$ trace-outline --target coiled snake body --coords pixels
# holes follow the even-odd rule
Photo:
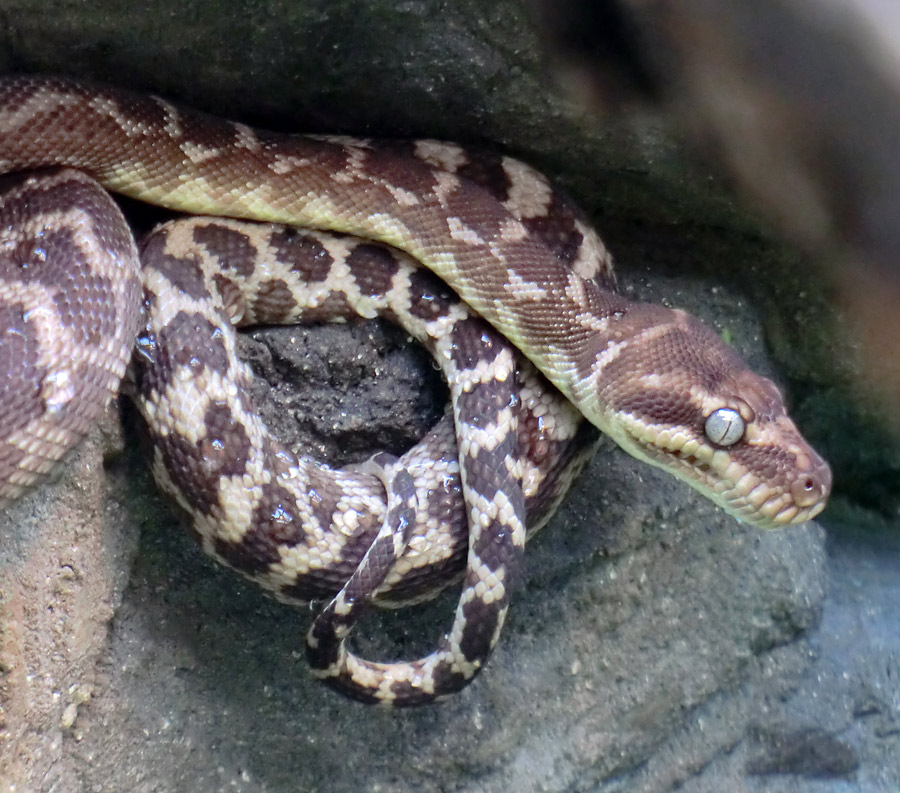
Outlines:
[[[829,469],[797,432],[773,383],[755,375],[712,331],[681,311],[627,301],[614,291],[610,259],[595,232],[542,176],[511,157],[475,157],[456,145],[429,141],[378,143],[356,139],[273,135],[176,107],[161,99],[43,78],[0,79],[0,172],[9,174],[0,217],[0,365],[11,374],[0,394],[0,498],[10,500],[32,485],[86,430],[121,378],[139,325],[132,389],[153,441],[156,481],[186,509],[206,550],[286,599],[333,598],[309,631],[307,653],[318,675],[357,699],[406,705],[426,702],[461,688],[480,670],[497,640],[517,573],[526,530],[550,514],[591,446],[582,416],[638,458],[668,470],[738,517],[766,528],[801,522],[819,514],[830,490]],[[358,470],[336,471],[307,462],[268,437],[245,396],[248,371],[234,359],[231,324],[376,315],[392,316],[433,350],[450,384],[453,411],[416,447],[398,460],[379,454]],[[376,664],[348,654],[343,641],[367,601],[402,602],[427,596],[454,580],[466,556],[462,593],[451,630],[431,656],[410,663]],[[276,228],[202,219],[164,228],[143,244],[145,318],[140,318],[134,245],[115,207],[92,180],[106,189],[183,212],[286,224]],[[300,232],[296,227],[330,230],[380,243]],[[530,365],[537,367],[565,398],[548,386]],[[29,170],[69,168],[36,177]]]

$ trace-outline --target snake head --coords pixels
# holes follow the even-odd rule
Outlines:
[[[606,426],[601,427],[629,453],[684,480],[738,519],[766,529],[805,522],[823,510],[832,485],[829,465],[810,446],[789,417],[781,394],[773,382],[752,372],[738,354],[707,327],[684,312],[653,305],[632,304],[620,315],[618,328],[611,328],[607,350],[596,358],[606,356],[601,375],[596,378],[598,410],[604,413]]]

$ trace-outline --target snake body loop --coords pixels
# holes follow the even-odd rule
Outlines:
[[[284,596],[300,599],[341,590],[312,625],[307,652],[317,675],[359,700],[411,705],[459,690],[482,668],[497,640],[520,564],[526,520],[541,522],[551,490],[568,486],[590,442],[580,417],[514,354],[513,349],[442,284],[406,256],[356,239],[215,219],[196,218],[162,226],[142,246],[146,319],[135,364],[135,403],[145,420],[154,450],[153,471],[158,483],[192,516],[194,528],[208,552]],[[280,446],[268,435],[249,397],[251,372],[237,360],[233,325],[286,322],[325,316],[335,319],[379,315],[391,317],[432,350],[447,378],[459,442],[447,458],[448,439],[427,438],[396,462],[380,456],[351,471],[331,471]],[[429,657],[406,664],[372,664],[347,653],[342,642],[367,602],[423,566],[446,565],[466,554],[463,592],[452,630]],[[387,493],[382,500],[374,474]],[[545,472],[556,471],[554,484]]]
[[[509,156],[474,156],[456,144],[274,135],[177,107],[164,100],[52,78],[0,79],[0,174],[52,167],[72,168],[109,190],[183,212],[287,224],[262,230],[198,220],[184,230],[165,230],[144,245],[146,302],[151,311],[137,348],[151,367],[136,376],[139,405],[157,442],[153,468],[159,482],[189,513],[206,550],[287,599],[335,598],[310,631],[310,657],[324,677],[360,700],[416,704],[460,688],[480,669],[499,635],[528,522],[542,522],[585,455],[586,435],[572,409],[506,346],[513,343],[591,423],[636,457],[672,473],[739,518],[766,528],[802,522],[821,512],[830,488],[830,471],[792,424],[776,386],[753,373],[712,331],[681,311],[628,301],[615,292],[610,258],[596,233],[543,176]],[[25,176],[9,176],[6,231],[0,237],[0,364],[20,364],[14,387],[0,393],[0,498],[16,498],[85,430],[91,418],[72,406],[115,390],[138,314],[134,274],[112,275],[103,258],[130,245],[117,222],[96,221],[99,237],[81,233],[93,223],[64,194],[90,192],[84,177],[66,172],[37,187]],[[410,321],[444,364],[453,395],[459,449],[447,454],[450,431],[446,421],[396,465],[385,460],[381,476],[306,467],[260,431],[239,395],[246,375],[229,355],[231,321],[378,313]],[[341,641],[358,616],[357,601],[417,599],[445,586],[455,576],[467,540],[466,575],[453,629],[432,657],[406,665],[372,665],[348,655]],[[466,305],[506,338],[485,329],[480,345],[455,332],[478,321],[417,265],[445,280]],[[296,236],[298,226],[356,235],[406,253],[412,260],[343,238]],[[310,500],[286,508],[285,482],[299,470]],[[114,309],[90,296],[109,280],[123,299]],[[71,264],[41,269],[39,260],[60,248],[72,253]],[[206,270],[227,248],[231,275]],[[396,497],[407,471],[417,495]],[[258,261],[288,262],[277,275]],[[461,471],[465,507],[455,496]],[[75,295],[87,298],[88,309],[75,309]],[[239,280],[249,281],[251,298],[244,297]],[[377,557],[389,545],[392,565]],[[27,204],[43,218],[36,227]]]

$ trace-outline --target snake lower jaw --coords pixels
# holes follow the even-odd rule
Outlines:
[[[802,506],[793,501],[790,494],[776,492],[765,500],[760,507],[741,494],[731,498],[730,492],[724,492],[721,501],[714,499],[731,515],[737,519],[763,529],[771,530],[783,528],[792,525],[799,525],[813,519],[820,514],[827,504],[825,498],[810,506]]]

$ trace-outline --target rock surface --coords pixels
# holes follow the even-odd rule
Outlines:
[[[473,687],[440,707],[396,714],[363,709],[324,690],[307,675],[301,648],[309,616],[278,605],[206,560],[178,528],[178,517],[154,493],[130,429],[123,445],[111,428],[81,449],[62,477],[0,518],[0,793],[43,791],[433,791],[788,791],[897,790],[900,752],[897,620],[900,556],[896,532],[900,457],[845,387],[858,371],[828,290],[799,255],[761,230],[678,139],[660,113],[642,104],[584,113],[582,82],[555,81],[538,27],[520,2],[414,2],[227,3],[197,0],[175,17],[162,4],[103,1],[74,14],[69,4],[8,0],[0,8],[0,70],[62,72],[160,91],[220,114],[289,129],[439,137],[500,145],[554,175],[593,215],[619,262],[626,290],[694,311],[735,342],[757,369],[789,385],[800,422],[835,462],[843,491],[890,516],[881,532],[860,536],[857,527],[879,522],[853,506],[835,510],[831,542],[815,525],[768,535],[728,520],[680,486],[605,445],[557,517],[527,550],[528,585],[517,599],[496,656]],[[301,411],[298,433],[316,453],[346,452],[356,424],[373,426],[364,443],[401,445],[416,437],[442,403],[429,360],[406,350],[402,335],[378,325],[275,332],[273,346],[251,353],[268,381],[294,376],[308,385],[302,396],[287,398],[275,382],[275,416]],[[453,597],[420,609],[372,616],[357,642],[361,652],[380,657],[420,654],[449,623]],[[617,97],[632,97],[620,70]],[[671,47],[678,32],[662,28]]]

